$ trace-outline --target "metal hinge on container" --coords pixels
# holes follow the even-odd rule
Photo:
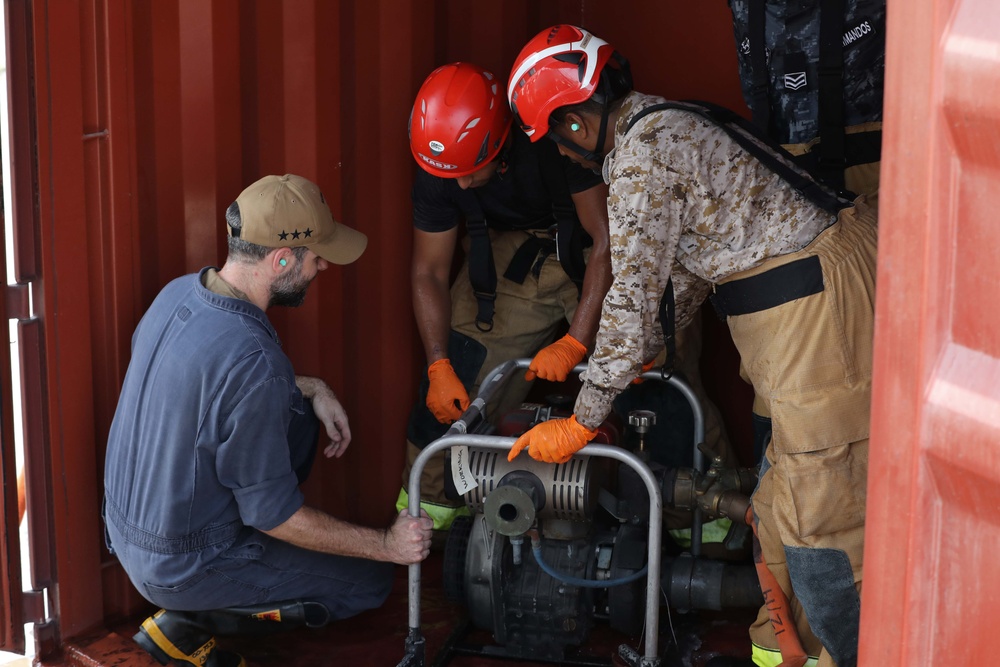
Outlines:
[[[46,589],[41,590],[31,590],[23,592],[23,601],[22,605],[25,623],[44,624],[47,620],[45,608]]]
[[[8,284],[6,287],[6,315],[7,319],[26,320],[31,317],[30,306],[30,284]]]

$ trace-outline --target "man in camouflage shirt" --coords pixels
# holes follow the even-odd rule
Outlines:
[[[862,564],[871,374],[876,235],[875,212],[862,200],[823,208],[748,152],[723,126],[687,110],[671,108],[640,114],[664,99],[632,92],[626,62],[605,42],[574,26],[556,26],[530,41],[515,63],[507,94],[523,128],[533,140],[548,135],[567,157],[601,170],[610,187],[609,210],[613,281],[605,300],[599,332],[572,418],[541,423],[516,441],[510,459],[526,448],[534,459],[563,463],[590,440],[616,397],[664,346],[664,327],[683,326],[712,291],[717,309],[725,315],[741,358],[743,373],[768,404],[775,426],[752,501],[762,554],[758,572],[780,585],[784,601],[770,593],[751,632],[755,665],[773,665],[796,658],[808,665],[848,667],[856,664]],[[672,284],[677,322],[661,322],[659,303]],[[798,634],[773,631],[793,625]]]

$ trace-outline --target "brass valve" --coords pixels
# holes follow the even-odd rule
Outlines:
[[[628,423],[639,435],[639,452],[645,451],[645,435],[649,432],[650,428],[656,424],[656,413],[649,410],[634,410],[629,413],[628,418]]]

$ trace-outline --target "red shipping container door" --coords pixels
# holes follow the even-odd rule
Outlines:
[[[1000,322],[1000,271],[998,267],[1000,191],[1000,4],[994,0],[945,0],[938,2],[890,2],[887,83],[881,208],[874,391],[865,584],[862,601],[861,664],[865,667],[995,664],[1000,602],[1000,570],[995,566],[1000,548]]]

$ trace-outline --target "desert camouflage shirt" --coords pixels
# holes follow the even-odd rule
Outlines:
[[[734,274],[754,267],[768,259],[802,249],[835,220],[833,216],[803,198],[798,192],[743,149],[720,128],[693,112],[668,110],[647,114],[625,135],[630,120],[639,110],[666,100],[634,92],[625,99],[615,127],[615,146],[603,164],[604,179],[610,185],[609,200],[611,258],[614,281],[605,298],[598,337],[575,408],[578,422],[593,429],[610,413],[613,400],[639,373],[644,360],[652,360],[665,344],[657,310],[667,282],[672,275],[678,330],[688,323],[709,293],[712,285]]]

